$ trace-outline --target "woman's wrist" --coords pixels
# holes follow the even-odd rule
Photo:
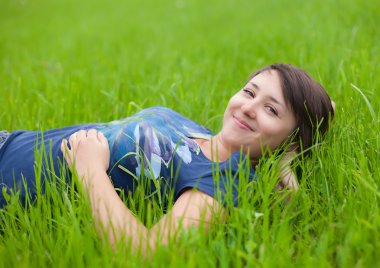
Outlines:
[[[87,188],[94,184],[94,182],[101,181],[105,179],[103,178],[108,178],[107,172],[103,169],[90,167],[84,170],[78,170],[77,168],[77,175],[83,187]]]

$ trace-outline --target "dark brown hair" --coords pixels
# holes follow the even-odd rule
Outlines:
[[[293,111],[296,118],[296,122],[297,126],[295,130],[293,140],[296,144],[298,152],[304,151],[306,154],[311,150],[308,150],[314,143],[318,137],[323,137],[329,127],[329,125],[334,116],[334,110],[330,98],[323,87],[308,74],[303,70],[288,64],[273,64],[258,70],[251,74],[249,80],[261,73],[267,71],[276,71],[279,76],[284,98],[289,108]]]

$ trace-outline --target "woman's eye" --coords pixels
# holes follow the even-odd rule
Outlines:
[[[268,106],[268,110],[273,114],[277,116],[278,114],[278,112],[272,107]]]
[[[253,93],[251,90],[247,89],[243,89],[244,92],[251,97],[255,97],[254,91]]]

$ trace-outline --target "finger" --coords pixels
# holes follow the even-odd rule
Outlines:
[[[71,167],[72,159],[71,155],[71,151],[68,147],[68,143],[66,139],[63,139],[61,143],[61,150],[64,157],[69,166],[70,167]]]
[[[87,137],[93,137],[98,138],[97,134],[98,134],[97,130],[93,129],[89,129],[87,132]]]
[[[276,189],[278,190],[281,190],[285,188],[284,180],[282,180],[276,185]]]
[[[66,151],[65,144],[65,139],[63,139],[61,143],[61,151],[64,155]]]
[[[287,187],[292,190],[297,191],[298,191],[298,184],[294,177],[293,177],[287,181]]]
[[[99,141],[103,144],[101,145],[107,145],[108,147],[108,141],[107,139],[102,132],[98,132],[98,135],[97,133]]]
[[[292,179],[291,184],[292,182],[292,188],[294,191],[298,191],[299,187],[298,182],[297,181],[293,181]]]
[[[299,187],[298,184],[297,180],[296,180],[295,176],[290,175],[286,175],[279,183],[278,186],[282,189],[288,188],[286,189],[297,191]]]
[[[72,134],[71,134],[69,138],[69,143],[71,148],[73,148],[73,146],[76,142],[77,138],[77,132],[76,132]]]
[[[64,154],[66,153],[68,149],[67,144],[67,140],[65,139],[63,139],[61,143],[61,147],[60,148],[62,153]]]
[[[86,138],[87,134],[87,131],[85,130],[79,130],[76,135],[76,136],[78,140],[82,140],[82,139]]]

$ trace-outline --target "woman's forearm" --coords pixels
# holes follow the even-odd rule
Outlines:
[[[90,199],[92,212],[99,232],[106,231],[110,243],[113,247],[117,241],[124,236],[132,243],[132,247],[136,249],[140,247],[144,247],[148,246],[146,242],[148,238],[147,235],[147,228],[140,222],[137,219],[125,205],[117,194],[106,173],[104,172],[95,172],[90,175],[91,177],[83,179],[88,183],[83,183],[85,192],[87,192]]]
[[[158,244],[167,244],[171,239],[175,239],[179,233],[179,229],[188,228],[192,226],[196,227],[201,225],[207,230],[210,222],[215,215],[223,216],[223,210],[221,205],[213,198],[201,192],[188,190],[183,193],[177,200],[172,209],[158,222],[150,229],[147,229],[131,212],[125,205],[119,197],[105,172],[94,172],[83,180],[84,191],[88,193],[90,199],[92,211],[99,233],[106,231],[109,241],[114,248],[117,241],[121,239],[128,243],[131,243],[132,249],[139,250],[145,254],[150,251],[154,251]]]

